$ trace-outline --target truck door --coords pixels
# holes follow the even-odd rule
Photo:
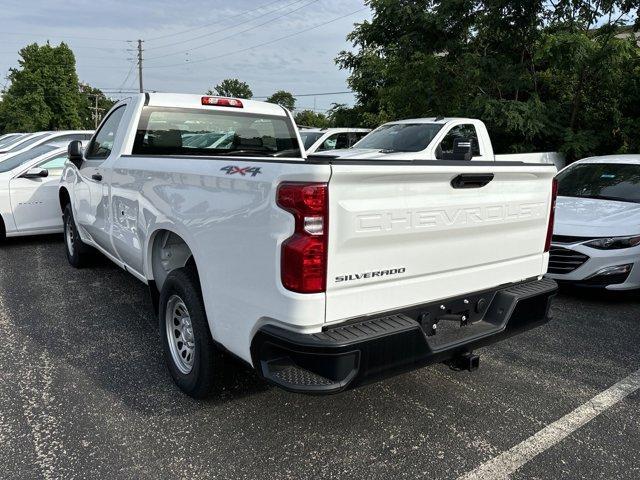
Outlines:
[[[110,170],[108,166],[112,161],[112,150],[125,109],[125,104],[110,113],[104,121],[85,150],[85,159],[79,170],[79,180],[75,187],[75,215],[78,226],[100,247],[113,256],[114,252],[110,238],[111,220],[111,214],[109,206],[109,180]]]

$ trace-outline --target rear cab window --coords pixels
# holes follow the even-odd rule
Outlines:
[[[452,127],[447,133],[439,145],[444,159],[447,160],[465,160],[464,155],[468,150],[470,143],[472,151],[472,157],[480,156],[480,151],[477,132],[474,124],[460,124]]]
[[[207,156],[240,154],[277,157],[301,155],[296,134],[288,118],[283,116],[260,115],[243,112],[152,106],[148,106],[143,108],[136,134],[132,154],[136,155],[164,155]]]
[[[399,152],[417,152],[425,150],[439,131],[442,129],[442,124],[432,123],[398,123],[396,124],[387,124],[377,128],[366,136],[355,145],[356,148],[367,149],[374,149],[382,151],[386,153]]]

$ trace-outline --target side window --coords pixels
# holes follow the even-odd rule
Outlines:
[[[60,155],[49,159],[39,165],[39,167],[45,169],[49,170],[49,175],[60,175],[64,167],[65,163],[67,159],[67,155],[68,154],[64,153]]]
[[[443,159],[453,160],[458,158],[452,158],[460,156],[461,152],[465,152],[468,147],[467,141],[471,141],[472,145],[472,156],[479,156],[480,154],[477,132],[475,126],[471,124],[464,124],[452,127],[440,143],[443,155]]]
[[[340,133],[332,135],[326,139],[318,149],[318,151],[322,151],[349,148],[349,133]]]
[[[125,110],[125,106],[123,105],[112,112],[102,125],[87,148],[87,151],[85,157],[88,159],[106,159],[110,154],[113,147],[115,136],[119,125]]]
[[[335,134],[330,136],[318,147],[317,151],[322,151],[331,150],[335,149],[337,137],[337,134]]]

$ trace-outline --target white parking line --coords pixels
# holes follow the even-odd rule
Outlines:
[[[502,480],[507,479],[518,469],[551,447],[557,444],[578,429],[631,394],[640,389],[640,369],[601,393],[563,417],[507,451],[482,464],[474,470],[462,476],[457,480]]]

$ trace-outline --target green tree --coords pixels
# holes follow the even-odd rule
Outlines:
[[[373,12],[372,19],[356,26],[348,38],[354,44],[355,50],[342,52],[336,60],[339,66],[350,71],[349,84],[356,93],[360,123],[370,125],[394,119],[437,115],[478,117],[487,123],[497,152],[560,150],[571,159],[591,154],[637,151],[640,146],[640,96],[638,76],[640,49],[630,30],[622,28],[625,23],[638,22],[637,3],[624,0],[601,1],[563,0],[553,3],[540,0],[467,0],[451,1],[417,0],[402,3],[396,0],[366,0]]]
[[[283,90],[279,90],[272,95],[266,99],[267,102],[277,104],[291,111],[295,110],[296,98],[291,93]]]
[[[226,97],[249,99],[253,98],[253,93],[248,84],[235,78],[224,80],[214,87],[214,89],[207,91],[206,95],[216,95]]]
[[[355,107],[349,107],[345,104],[341,104],[333,103],[331,108],[328,112],[328,117],[331,127],[359,127],[367,125],[367,120],[363,116],[361,110]]]
[[[0,106],[0,131],[28,131],[66,129],[77,129],[83,126],[80,110],[84,100],[80,93],[78,79],[75,68],[75,58],[70,48],[64,42],[57,46],[52,46],[48,43],[41,46],[34,43],[20,50],[19,68],[11,68],[8,78],[10,85],[3,93],[3,100]]]
[[[315,127],[321,128],[325,128],[330,126],[330,122],[326,115],[321,113],[317,113],[311,110],[303,110],[296,113],[294,117],[296,124],[300,126]]]

